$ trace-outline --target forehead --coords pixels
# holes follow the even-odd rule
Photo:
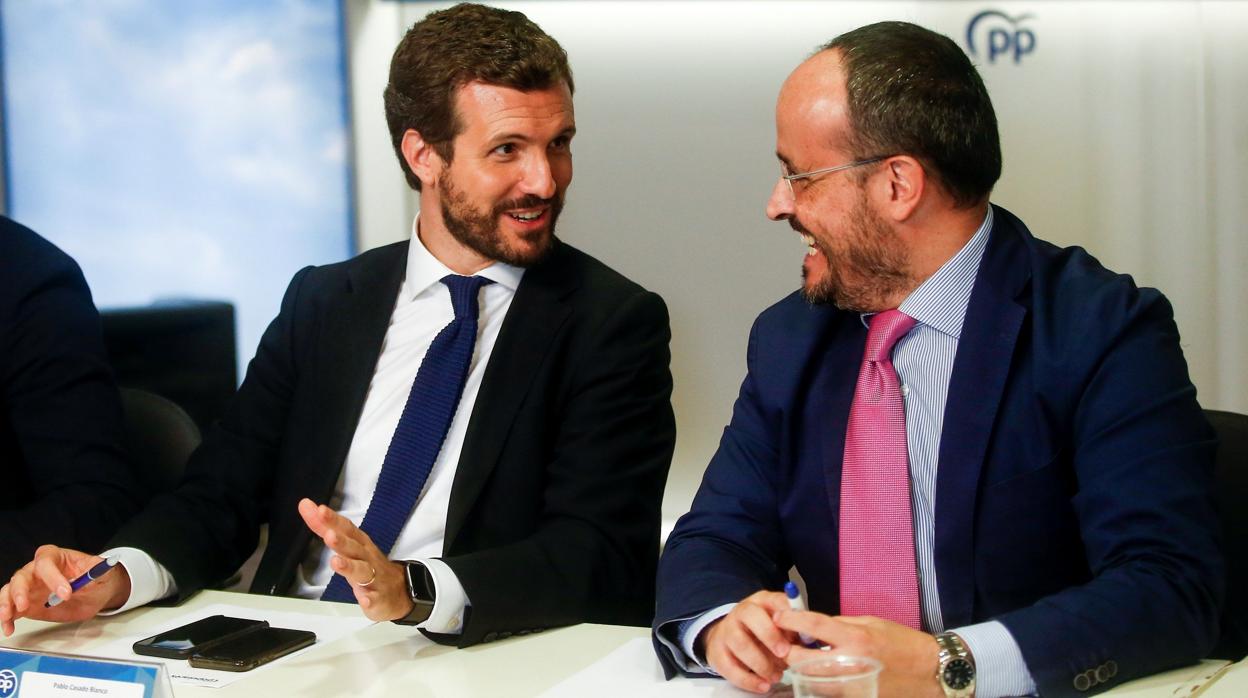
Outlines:
[[[798,66],[783,84],[776,104],[777,153],[792,164],[830,154],[843,154],[848,152],[849,116],[846,86],[838,51],[822,51]]]
[[[457,115],[464,128],[463,135],[484,137],[512,131],[520,135],[556,134],[575,127],[572,95],[566,84],[561,82],[553,87],[541,90],[522,91],[513,88],[479,82],[470,82],[459,88],[456,95]]]

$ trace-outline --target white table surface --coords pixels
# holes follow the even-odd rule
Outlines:
[[[279,697],[352,695],[365,696],[399,695],[453,698],[538,696],[633,640],[649,636],[646,628],[583,624],[461,649],[433,644],[413,629],[381,622],[233,684],[215,689],[175,684],[174,691],[179,698],[253,696]],[[143,608],[115,617],[61,625],[19,620],[17,635],[0,641],[0,646],[42,651],[90,655],[91,649],[129,636],[144,637],[153,629],[199,607],[221,602],[252,609],[356,617],[360,610],[352,605],[214,591],[202,592],[178,608]],[[1248,697],[1248,665],[1234,665],[1196,693],[1182,689],[1194,675],[1212,673],[1215,664],[1208,662],[1198,667],[1189,667],[1124,684],[1105,695],[1139,698],[1169,698],[1179,692],[1211,698]],[[603,687],[609,686],[612,678],[603,676]]]
[[[177,697],[202,697],[267,696],[285,698],[292,696],[387,695],[458,697],[535,696],[646,631],[642,628],[593,625],[574,626],[462,649],[433,644],[414,629],[381,622],[247,679],[219,689],[174,685]],[[206,591],[175,608],[143,608],[111,618],[99,618],[82,623],[61,625],[19,620],[16,635],[0,641],[0,646],[34,650],[90,655],[91,649],[128,636],[146,636],[148,631],[197,607],[221,602],[256,609],[357,617],[361,612],[354,605],[213,591]]]

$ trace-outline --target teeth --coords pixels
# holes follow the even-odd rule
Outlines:
[[[509,214],[514,218],[524,221],[531,221],[536,219],[542,215],[542,211],[536,211],[538,212],[527,213],[523,213]]]
[[[811,256],[815,255],[818,251],[815,245],[815,239],[811,235],[799,233],[799,239],[808,247],[806,255]]]

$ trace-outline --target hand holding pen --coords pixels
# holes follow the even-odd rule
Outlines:
[[[0,633],[7,637],[15,631],[15,621],[24,618],[56,622],[73,622],[89,619],[104,609],[120,607],[130,596],[130,577],[124,566],[113,560],[103,560],[95,555],[45,544],[37,550],[34,559],[16,572],[0,590]]]
[[[71,592],[77,592],[91,582],[101,577],[118,564],[118,558],[110,557],[97,564],[86,572],[69,583]],[[63,600],[57,593],[53,592],[44,605],[46,609],[62,604]]]
[[[807,607],[795,583],[791,581],[785,583],[784,592],[790,608],[795,611],[808,611]],[[818,649],[826,646],[804,633],[799,633],[799,640],[805,647],[813,649]]]

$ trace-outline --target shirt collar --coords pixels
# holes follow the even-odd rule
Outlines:
[[[456,274],[430,253],[419,238],[419,213],[413,220],[404,286],[408,301],[414,299],[442,280],[447,274]],[[515,293],[526,270],[522,268],[496,261],[489,266],[479,271],[475,275],[485,277]]]
[[[970,240],[934,274],[918,286],[900,305],[898,309],[915,320],[954,338],[959,339],[970,297],[995,216],[990,205],[984,220]],[[863,315],[864,325],[873,313]]]

